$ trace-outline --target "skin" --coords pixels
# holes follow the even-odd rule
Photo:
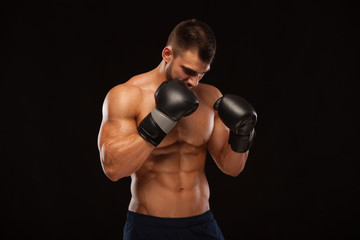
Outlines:
[[[108,92],[103,105],[103,118],[98,139],[101,163],[106,176],[113,181],[117,181],[122,178],[131,176],[131,190],[132,196],[129,206],[130,211],[153,216],[173,218],[195,216],[210,210],[209,201],[210,192],[204,169],[207,149],[221,171],[230,176],[237,176],[244,168],[249,152],[239,153],[232,151],[228,143],[229,129],[223,124],[213,106],[216,100],[222,96],[221,92],[212,85],[198,83],[204,75],[210,68],[210,63],[206,63],[200,60],[196,49],[183,51],[175,57],[170,45],[163,48],[161,63],[154,69],[143,74],[135,76],[123,84],[117,85]],[[182,118],[156,148],[138,134],[137,127],[140,123],[155,107],[154,93],[160,84],[170,78],[182,80],[199,99],[199,107],[192,115]]]

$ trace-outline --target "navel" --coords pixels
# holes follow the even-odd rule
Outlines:
[[[181,187],[177,190],[180,192],[181,192],[185,189],[182,187]]]

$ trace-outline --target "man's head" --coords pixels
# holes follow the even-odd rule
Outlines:
[[[216,40],[212,30],[207,24],[199,20],[191,19],[179,23],[172,31],[169,36],[167,44],[162,53],[163,60],[166,62],[166,75],[167,79],[178,79],[186,82],[188,86],[196,86],[205,73],[210,70],[210,65],[214,57],[216,49]]]

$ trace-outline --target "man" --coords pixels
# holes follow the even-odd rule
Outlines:
[[[192,19],[180,23],[174,28],[162,53],[162,61],[155,69],[132,78],[125,83],[116,86],[110,90],[105,99],[103,107],[103,119],[99,134],[98,143],[102,167],[107,177],[114,181],[131,175],[131,189],[132,197],[129,205],[126,224],[124,228],[124,239],[223,239],[223,236],[210,210],[209,201],[209,188],[204,169],[207,149],[222,172],[231,176],[237,176],[244,168],[253,138],[257,116],[250,104],[240,97],[233,95],[222,95],[218,89],[210,85],[198,83],[209,69],[216,51],[216,41],[212,31],[208,25],[200,21]]]

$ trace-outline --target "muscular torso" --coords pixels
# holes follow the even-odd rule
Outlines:
[[[128,210],[140,213],[161,217],[185,217],[197,215],[209,210],[209,204],[208,200],[210,195],[208,183],[204,171],[206,156],[206,145],[212,133],[214,124],[214,111],[212,107],[213,102],[205,97],[209,94],[208,89],[208,85],[200,84],[192,90],[199,100],[199,107],[192,115],[182,118],[161,143],[151,154],[138,171],[131,175],[132,182],[131,187],[132,198]],[[136,107],[138,108],[135,120],[138,126],[144,117],[155,108],[154,94],[155,88],[141,87],[141,99]],[[130,83],[140,86],[146,86],[146,75],[135,79]]]

